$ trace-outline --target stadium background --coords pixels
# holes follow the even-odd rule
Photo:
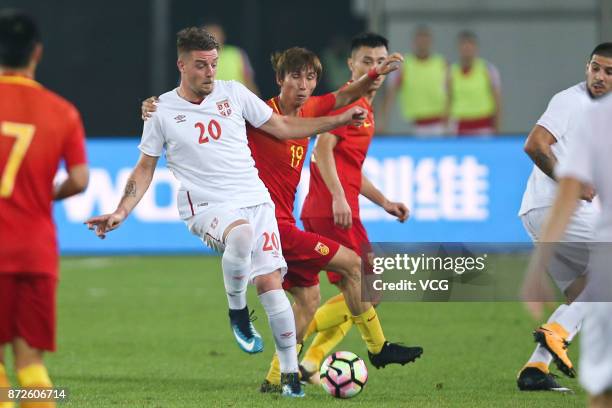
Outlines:
[[[420,24],[430,25],[434,36],[434,50],[456,61],[456,32],[468,28],[479,35],[480,54],[497,66],[501,74],[503,107],[501,137],[474,140],[452,139],[417,141],[410,139],[409,128],[395,109],[388,131],[375,139],[366,170],[390,197],[406,201],[414,211],[412,221],[401,227],[363,200],[364,219],[373,241],[456,241],[461,240],[528,241],[516,215],[530,165],[520,148],[525,136],[554,93],[582,79],[587,53],[600,38],[606,38],[611,2],[602,0],[533,2],[526,0],[509,3],[498,0],[423,1],[313,1],[306,3],[275,1],[233,1],[230,8],[225,2],[175,1],[167,0],[91,3],[66,0],[55,2],[53,7],[36,0],[3,0],[5,4],[29,9],[40,21],[45,35],[46,57],[38,73],[40,81],[75,102],[82,112],[87,131],[94,178],[86,194],[56,206],[62,250],[72,253],[84,251],[202,251],[196,239],[185,234],[173,208],[172,190],[176,185],[164,170],[157,172],[159,182],[146,199],[152,205],[140,208],[124,230],[107,242],[100,243],[79,226],[91,214],[110,210],[122,188],[123,179],[117,179],[135,162],[137,138],[142,127],[138,110],[141,99],[173,87],[177,80],[174,53],[174,33],[183,26],[213,21],[222,23],[227,33],[227,42],[243,47],[250,57],[262,97],[274,95],[277,91],[268,57],[274,51],[301,44],[321,53],[338,36],[346,38],[367,28],[387,33],[393,51],[409,52],[412,31]],[[170,247],[164,238],[170,230],[177,239]],[[324,77],[316,93],[330,89]],[[298,200],[302,199],[307,183],[306,173]],[[480,171],[479,175],[463,172]],[[123,147],[115,151],[115,143]]]
[[[479,35],[482,55],[500,69],[503,95],[503,135],[466,140],[455,138],[420,140],[412,138],[396,112],[388,135],[377,135],[365,169],[390,197],[407,201],[414,213],[407,225],[400,225],[364,202],[364,216],[372,241],[527,241],[516,213],[531,165],[522,151],[523,139],[554,93],[584,79],[585,60],[596,42],[612,38],[612,0],[503,1],[499,0],[324,1],[290,2],[280,0],[208,2],[192,0],[75,1],[0,0],[0,6],[20,7],[32,13],[42,25],[46,53],[36,79],[75,103],[82,112],[87,131],[92,173],[90,188],[83,195],[56,205],[55,211],[63,256],[59,297],[59,352],[49,357],[49,367],[57,385],[68,386],[72,394],[67,406],[89,407],[126,406],[276,406],[283,402],[255,393],[269,362],[271,346],[262,357],[247,360],[230,343],[219,261],[213,257],[155,256],[163,252],[198,254],[206,250],[178,221],[173,204],[175,183],[163,165],[159,167],[153,188],[124,226],[101,242],[81,224],[91,214],[112,210],[122,193],[126,172],[136,161],[138,137],[142,127],[139,111],[141,99],[173,87],[177,81],[174,59],[174,34],[179,28],[215,18],[225,26],[229,42],[245,48],[251,60],[262,97],[277,93],[269,63],[270,52],[299,44],[321,53],[335,34],[349,36],[368,28],[387,34],[393,50],[408,51],[412,32],[418,24],[426,23],[433,29],[435,49],[456,61],[455,41],[458,30],[471,29]],[[355,402],[361,406],[469,406],[584,406],[585,396],[574,379],[563,383],[577,390],[576,396],[518,394],[514,376],[531,351],[530,334],[534,324],[516,303],[382,304],[380,310],[388,338],[425,345],[425,358],[414,366],[373,372],[366,392]],[[321,391],[308,388],[308,404],[337,406]],[[526,267],[526,256],[504,258],[508,273],[520,273]],[[363,354],[363,344],[353,332],[341,347]],[[262,320],[258,324],[269,347],[273,342]],[[335,291],[325,284],[321,298],[326,299]],[[249,304],[258,302],[251,292]],[[316,93],[326,91],[324,82]]]

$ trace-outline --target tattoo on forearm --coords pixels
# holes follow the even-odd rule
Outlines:
[[[554,167],[556,163],[556,159],[552,153],[549,155],[541,151],[537,151],[532,157],[533,160],[537,167],[541,170],[548,176],[554,180],[556,180],[554,173]]]
[[[131,179],[129,179],[126,184],[124,192],[124,196],[127,197],[135,197],[136,195],[136,184],[135,180]]]

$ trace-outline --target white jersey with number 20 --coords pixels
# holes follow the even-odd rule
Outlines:
[[[269,120],[273,110],[239,82],[216,80],[214,90],[199,105],[189,102],[180,97],[175,89],[160,96],[156,112],[145,122],[139,149],[146,155],[160,157],[165,149],[168,167],[181,184],[177,200],[181,219],[191,217],[210,204],[223,204],[235,208],[248,207],[271,201],[269,193],[259,177],[247,141],[245,120],[255,127],[259,127]]]

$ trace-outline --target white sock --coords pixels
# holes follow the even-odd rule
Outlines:
[[[281,373],[291,373],[298,372],[298,364],[296,346],[296,331],[293,311],[290,303],[285,293],[282,289],[276,289],[264,293],[259,296],[260,301],[268,316],[269,322],[274,338],[277,352],[279,359]]]
[[[237,310],[244,309],[247,303],[246,294],[251,267],[251,254],[253,242],[253,232],[252,227],[248,224],[240,224],[232,229],[226,237],[225,248],[222,258],[222,265],[225,288],[230,309]]]
[[[528,361],[528,363],[543,362],[548,366],[552,361],[552,356],[542,345],[538,344],[535,349],[532,355]],[[568,306],[567,304],[562,304],[552,313],[547,322],[547,323],[551,323],[557,321],[560,316],[564,313]]]
[[[556,322],[563,326],[567,330],[569,334],[567,340],[571,341],[580,329],[584,317],[587,304],[582,302],[574,302],[568,305],[561,315],[556,318]]]

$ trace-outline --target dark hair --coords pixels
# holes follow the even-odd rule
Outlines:
[[[183,29],[177,33],[177,51],[179,54],[192,51],[210,51],[214,49],[219,49],[219,44],[212,34],[200,27],[190,27]]]
[[[612,42],[603,42],[605,43],[601,43],[595,47],[590,56],[589,60],[591,60],[595,54],[596,55],[597,55],[608,58],[612,58]]]
[[[378,34],[370,32],[366,32],[357,35],[352,38],[351,43],[351,54],[357,50],[362,47],[367,47],[374,48],[384,46],[388,51],[388,40],[384,37]]]
[[[478,41],[477,35],[472,31],[468,30],[464,30],[459,32],[457,37],[458,41],[467,41],[475,43]]]
[[[313,52],[305,48],[299,47],[293,47],[281,52],[274,53],[271,57],[271,62],[276,75],[277,79],[283,79],[288,73],[299,72],[312,68],[315,72],[317,76],[317,80],[321,79],[322,69],[322,65],[317,55]]]
[[[36,45],[41,42],[41,36],[38,28],[34,20],[22,11],[14,10],[0,10],[0,65],[12,68],[21,68],[25,67],[29,64],[32,53]]]

